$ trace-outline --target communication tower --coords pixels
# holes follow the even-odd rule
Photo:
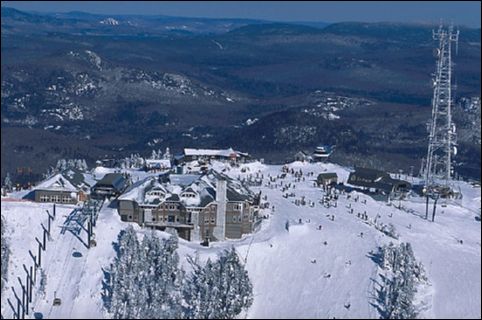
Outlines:
[[[427,157],[423,162],[422,167],[425,180],[425,190],[429,193],[443,193],[447,192],[451,195],[451,181],[454,171],[452,164],[452,157],[457,154],[456,133],[456,127],[452,120],[452,71],[453,67],[452,56],[452,44],[455,43],[455,47],[457,52],[459,31],[454,31],[453,26],[449,26],[446,30],[441,24],[439,29],[433,32],[433,39],[439,41],[439,47],[433,51],[437,57],[436,72],[433,81],[432,116],[427,127],[429,134],[429,139]]]

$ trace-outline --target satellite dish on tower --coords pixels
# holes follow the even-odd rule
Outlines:
[[[433,51],[433,56],[437,58],[440,56],[440,49],[438,48],[434,48]]]

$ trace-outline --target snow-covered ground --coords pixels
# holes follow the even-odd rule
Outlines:
[[[263,186],[251,188],[266,195],[271,207],[261,212],[269,218],[262,221],[260,230],[241,239],[214,243],[208,248],[180,239],[179,252],[183,266],[187,269],[186,255],[197,256],[202,260],[215,256],[220,250],[234,246],[245,263],[254,288],[254,303],[244,316],[251,318],[379,318],[375,298],[376,283],[380,281],[378,274],[380,270],[369,254],[385,243],[411,242],[417,260],[423,263],[429,283],[420,286],[416,298],[420,318],[481,318],[481,224],[473,218],[480,213],[481,190],[466,183],[459,183],[464,197],[461,202],[449,201],[445,207],[438,205],[435,222],[425,220],[425,202],[417,196],[401,202],[403,210],[376,201],[364,194],[353,192],[350,198],[341,194],[336,207],[327,208],[318,203],[324,192],[312,184],[319,172],[337,172],[340,181],[346,181],[349,173],[345,168],[331,164],[311,164],[296,162],[288,165],[295,170],[302,170],[306,181],[296,182],[294,176],[289,174],[283,179],[277,179],[268,186],[268,175],[275,177],[281,174],[281,166],[271,166],[255,163],[243,165],[239,168],[228,167],[221,163],[215,163],[213,167],[235,178],[258,174],[264,177]],[[61,233],[61,228],[74,206],[58,206],[58,215],[52,227],[52,238],[42,259],[48,276],[45,297],[39,296],[34,298],[33,310],[47,318],[101,318],[107,316],[102,307],[102,292],[103,268],[107,267],[115,254],[112,243],[116,241],[118,233],[128,225],[120,221],[117,211],[107,201],[102,208],[95,229],[97,246],[88,250],[71,232]],[[26,277],[21,264],[31,265],[32,261],[28,254],[29,247],[35,254],[37,245],[33,238],[41,236],[40,222],[46,224],[47,216],[45,209],[51,210],[52,205],[24,202],[2,201],[1,208],[6,220],[12,250],[8,286],[20,288],[16,276]],[[392,223],[401,237],[397,240],[389,237],[376,229],[371,222],[378,216],[377,222]],[[2,314],[8,318],[11,314],[6,298],[13,298],[12,290],[7,288],[6,294],[2,294]],[[315,203],[315,207],[294,205],[294,201],[302,197]],[[61,306],[52,306],[54,293],[63,300]],[[283,192],[279,189],[290,183],[296,187]],[[367,211],[368,223],[356,215]],[[285,192],[295,193],[295,197],[283,198]],[[86,232],[81,230],[79,237],[86,242]],[[141,236],[145,231],[134,225]],[[285,229],[286,221],[290,222],[289,232]]]

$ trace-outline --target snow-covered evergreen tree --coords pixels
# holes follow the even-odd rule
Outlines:
[[[2,215],[0,224],[1,224],[0,228],[1,238],[1,289],[3,292],[3,289],[8,279],[8,268],[10,251],[9,247],[9,243],[7,239],[6,240],[5,229],[5,227],[6,229],[4,217]]]
[[[143,263],[138,239],[133,227],[129,226],[119,234],[118,241],[118,249],[117,256],[114,262],[113,270],[111,270],[112,282],[111,311],[115,319],[139,319],[141,311],[144,308],[143,301],[145,297],[140,281],[143,277],[142,270]]]
[[[84,159],[82,159],[82,168],[85,172],[86,171],[88,170],[88,166],[86,160]]]
[[[47,280],[47,276],[43,268],[40,268],[40,276],[39,291],[38,291],[41,296],[45,296],[46,290]]]
[[[192,266],[193,270],[185,284],[182,292],[185,303],[183,310],[183,318],[198,319],[204,319],[208,318],[208,311],[209,297],[211,296],[210,292],[213,287],[213,284],[208,282],[207,276],[208,272],[212,267],[212,263],[209,258],[204,268],[189,258]]]
[[[65,167],[70,168],[75,168],[76,166],[76,160],[72,159],[68,159],[67,162],[67,166]]]
[[[226,250],[221,253],[217,261],[213,262],[210,259],[202,269],[199,265],[193,263],[193,272],[189,278],[183,291],[184,299],[189,305],[185,307],[183,316],[187,318],[202,319],[230,319],[240,314],[243,309],[247,309],[252,303],[253,299],[252,294],[252,286],[247,273],[240,261],[238,255],[233,247],[230,251]]]
[[[63,159],[61,159],[57,161],[57,163],[55,169],[56,172],[62,172],[68,169],[77,169],[83,171],[89,170],[85,159],[67,159],[69,160]]]
[[[75,159],[75,168],[80,169],[78,170],[83,170],[83,166],[82,159]]]
[[[181,289],[183,273],[179,268],[179,258],[176,250],[178,245],[178,241],[176,237],[171,237],[166,240],[161,240],[153,233],[145,236],[141,246],[146,255],[145,268],[146,269],[144,283],[146,283],[147,293],[147,305],[142,314],[142,318],[152,319],[161,318],[179,318],[181,315]]]
[[[3,184],[5,189],[9,192],[12,191],[13,187],[13,184],[11,180],[10,174],[7,172],[6,176],[4,180],[4,184]]]
[[[252,303],[252,287],[247,272],[242,265],[234,248],[229,251],[225,251],[218,259],[219,270],[221,274],[220,281],[221,286],[220,291],[221,295],[220,299],[221,303],[220,307],[222,311],[219,317],[226,318],[233,318],[240,313],[243,309],[249,307]]]
[[[170,160],[171,160],[171,156],[169,147],[166,147],[165,154],[164,152],[163,159]]]
[[[204,268],[191,261],[194,270],[185,281],[183,270],[179,268],[179,257],[177,253],[178,243],[178,238],[174,236],[160,240],[153,231],[145,235],[141,243],[137,239],[135,230],[130,226],[119,234],[117,256],[111,271],[111,298],[108,307],[113,317],[117,319],[171,319],[175,318],[218,319],[234,318],[253,303],[252,286],[247,273],[234,248],[222,252],[217,260],[213,262],[209,259]]]
[[[57,159],[57,163],[55,167],[55,171],[58,172],[64,170],[67,166],[67,160],[63,158],[58,160]]]
[[[119,235],[117,256],[111,271],[112,279],[112,294],[109,309],[115,319],[148,319],[181,318],[181,291],[183,272],[179,268],[179,258],[176,251],[178,238],[172,237],[166,240],[161,240],[153,233],[147,234],[140,244],[133,228],[130,226]]]
[[[50,177],[55,174],[56,170],[57,169],[54,169],[51,165],[47,170],[42,176],[45,180],[46,179]]]
[[[413,303],[416,291],[416,287],[419,282],[427,280],[424,274],[423,265],[416,260],[410,243],[401,243],[398,247],[391,243],[380,248],[381,263],[382,267],[388,271],[387,275],[384,279],[384,284],[383,289],[385,301],[384,306],[385,317],[391,319],[411,319],[415,318],[417,314]]]

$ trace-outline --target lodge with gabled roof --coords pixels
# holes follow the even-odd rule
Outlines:
[[[161,230],[172,228],[178,232],[179,236],[187,240],[223,240],[227,238],[240,238],[242,234],[251,233],[258,222],[259,196],[253,193],[239,182],[213,170],[209,171],[202,175],[172,175],[172,179],[166,183],[160,182],[156,177],[149,177],[132,185],[125,193],[118,198],[118,210],[122,221],[131,222],[136,222],[140,225]]]
[[[410,190],[412,186],[409,182],[402,180],[392,178],[388,173],[379,170],[359,167],[355,167],[355,171],[350,173],[347,183],[356,186],[362,187],[368,189],[372,192],[382,194],[391,199],[398,198],[403,198]]]
[[[52,176],[33,188],[32,192],[26,195],[25,198],[30,198],[37,202],[46,202],[70,204],[75,204],[80,201],[84,201],[89,198],[90,190],[90,186],[85,180],[83,173],[77,169],[70,168]]]
[[[102,198],[116,196],[120,195],[125,189],[127,183],[126,179],[124,175],[120,173],[108,173],[92,187],[92,197],[98,198]]]

